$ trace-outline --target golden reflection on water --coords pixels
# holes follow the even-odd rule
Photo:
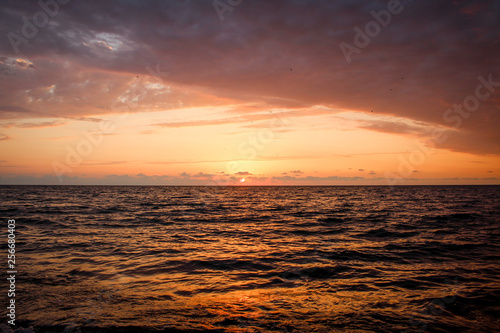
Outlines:
[[[58,215],[41,213],[37,221],[20,230],[24,243],[18,257],[25,272],[19,284],[19,317],[38,325],[89,326],[95,327],[124,326],[222,329],[228,332],[297,332],[362,331],[371,325],[388,325],[396,331],[407,330],[411,319],[425,317],[428,323],[437,322],[444,326],[463,322],[472,327],[462,314],[452,313],[453,307],[446,302],[442,317],[422,312],[432,301],[442,299],[475,302],[473,290],[489,301],[498,299],[484,287],[495,290],[499,285],[493,259],[497,250],[484,246],[495,240],[495,195],[485,195],[476,203],[477,192],[472,192],[468,197],[474,204],[467,207],[485,206],[480,211],[491,211],[492,216],[483,217],[475,211],[443,215],[441,202],[433,196],[435,189],[420,190],[425,194],[412,195],[416,190],[399,189],[399,198],[381,188],[344,189],[315,188],[291,189],[221,189],[223,193],[204,206],[196,201],[191,188],[171,189],[153,188],[138,194],[139,189],[131,189],[115,200],[82,199],[86,192],[65,194],[67,212]],[[485,312],[483,316],[490,327],[494,319]],[[78,211],[82,201],[89,200],[88,207]],[[108,189],[107,197],[113,197],[115,189]],[[274,199],[280,190],[282,199]],[[147,196],[156,193],[154,200]]]
[[[259,273],[259,267],[222,271],[214,269],[213,264],[222,261],[226,267],[238,263],[234,256],[240,259],[271,256],[279,249],[279,253],[293,253],[309,251],[314,255],[315,245],[306,243],[303,236],[293,236],[270,243],[263,243],[263,238],[254,240],[252,244],[245,244],[240,240],[230,239],[214,236],[209,243],[203,243],[203,251],[197,252],[188,251],[195,245],[188,242],[176,245],[172,255],[164,255],[174,249],[171,244],[151,241],[149,232],[129,229],[120,234],[119,243],[133,242],[145,244],[154,255],[142,255],[137,251],[130,251],[128,260],[119,254],[90,258],[78,257],[78,251],[73,252],[72,269],[64,255],[57,257],[39,254],[35,256],[37,270],[49,263],[53,270],[65,268],[68,273],[63,278],[69,279],[82,274],[91,276],[98,272],[100,279],[90,279],[86,282],[64,286],[44,286],[50,307],[61,310],[51,313],[51,320],[46,319],[47,312],[38,310],[30,315],[31,319],[43,323],[68,324],[68,317],[75,325],[94,325],[98,326],[129,325],[162,327],[171,325],[189,328],[197,325],[207,329],[225,328],[227,332],[247,332],[260,327],[268,327],[269,331],[286,329],[287,325],[307,331],[327,329],[328,323],[333,323],[339,318],[349,318],[365,311],[388,312],[392,317],[409,310],[400,306],[402,300],[443,297],[442,291],[431,289],[409,291],[405,288],[392,286],[393,282],[403,277],[406,271],[426,268],[429,264],[411,265],[383,263],[362,264],[353,260],[349,265],[361,267],[366,273],[364,277],[344,276],[345,267],[339,264],[325,274],[336,275],[336,281],[322,275],[321,267],[331,267],[331,260],[311,256],[291,257],[279,267],[284,271],[309,270],[318,274],[319,279],[296,275],[276,277],[270,280],[265,274]],[[381,242],[350,242],[341,240],[330,247],[349,251],[379,247]],[[206,265],[201,267],[182,266],[186,259],[185,250],[191,253],[189,260],[197,260]],[[59,304],[56,295],[70,295],[71,304]],[[77,244],[81,236],[67,237],[67,242]],[[93,233],[92,239],[97,242],[103,242],[102,236]],[[358,290],[344,291],[357,286],[365,286]],[[256,228],[256,224],[248,224],[248,229]],[[183,322],[193,316],[196,320]],[[381,284],[385,284],[388,288],[381,288]]]
[[[343,322],[337,318],[350,318],[366,311],[373,311],[383,315],[397,316],[412,310],[401,305],[403,299],[432,299],[458,294],[451,285],[448,292],[443,294],[442,290],[432,289],[409,291],[402,287],[379,288],[372,283],[395,280],[401,276],[394,274],[374,280],[373,277],[341,279],[334,282],[323,279],[299,279],[295,280],[277,279],[277,286],[258,287],[259,280],[237,280],[228,273],[207,273],[202,280],[194,281],[184,273],[178,272],[144,277],[135,277],[119,275],[104,282],[98,288],[92,283],[85,283],[63,287],[54,286],[45,294],[51,299],[50,307],[57,310],[51,313],[51,320],[46,320],[47,311],[38,311],[30,317],[39,322],[68,324],[68,320],[77,325],[93,325],[98,326],[129,325],[163,327],[172,325],[187,328],[197,326],[209,329],[224,328],[228,332],[249,332],[260,327],[268,327],[269,332],[285,329],[288,325],[308,332],[327,328],[329,324],[336,323],[341,327]],[[57,301],[58,295],[71,295],[71,304],[62,304]],[[346,285],[354,286],[367,286],[366,290],[352,291],[345,291]],[[210,292],[216,286],[225,286],[230,291],[222,292]],[[374,272],[379,269],[378,264],[363,267]],[[79,265],[79,269],[83,270],[89,265]],[[190,317],[197,318],[191,322],[185,320]],[[122,262],[127,268],[130,263]]]

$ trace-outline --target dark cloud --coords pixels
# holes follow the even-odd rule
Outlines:
[[[210,0],[196,1],[124,1],[73,1],[61,6],[57,14],[16,52],[7,37],[11,33],[20,34],[23,27],[22,16],[30,19],[41,9],[37,1],[4,1],[0,8],[0,78],[0,118],[13,118],[28,110],[42,114],[46,112],[58,116],[90,116],[115,112],[116,100],[131,113],[195,106],[209,106],[256,101],[264,106],[292,108],[320,105],[393,115],[444,126],[443,113],[455,103],[462,103],[466,97],[474,94],[478,76],[492,74],[495,81],[500,81],[500,36],[500,1],[401,1],[405,9],[392,20],[348,65],[339,47],[340,42],[353,43],[355,26],[362,28],[372,19],[369,11],[386,9],[388,1],[305,1],[301,0],[245,1],[221,22]],[[479,109],[461,124],[459,134],[438,145],[456,151],[499,154],[500,88],[480,105]],[[368,129],[392,133],[413,133],[416,129],[404,124],[379,123],[366,124]],[[185,122],[163,126],[196,126],[196,122]],[[166,85],[154,90],[151,85],[159,81]],[[161,71],[155,74],[156,65],[160,65]]]
[[[245,171],[243,172],[238,172],[233,175],[240,176],[245,176],[252,175],[252,173]]]
[[[250,114],[219,119],[211,120],[200,120],[181,122],[159,123],[153,126],[168,127],[172,127],[176,128],[181,127],[191,127],[213,125],[222,125],[238,123],[244,123],[256,121],[262,121],[262,123],[258,125],[248,125],[244,127],[271,128],[275,131],[285,126],[286,122],[284,119],[307,116],[324,115],[332,114],[333,112],[325,110],[319,110],[304,109],[300,110],[293,110],[271,113],[266,113]]]
[[[338,181],[342,182],[347,181],[357,181],[368,180],[363,177],[345,177],[333,176],[319,177],[309,176],[305,177],[285,176],[279,176],[271,178],[275,181],[281,182],[285,184],[289,183],[300,184],[304,184],[332,182]]]
[[[61,183],[55,175],[36,176],[24,175],[0,175],[0,184],[3,185],[156,185],[206,185],[210,186],[217,185],[233,185],[239,183],[239,179],[235,177],[226,177],[222,179],[215,180],[207,176],[197,177],[198,174],[193,174],[183,173],[176,176],[172,175],[153,175],[149,176],[142,173],[135,175],[121,175],[113,174],[100,177],[65,176]],[[339,184],[357,184],[369,182],[373,184],[387,185],[387,180],[383,178],[345,177],[334,176],[322,177],[306,177],[280,176],[271,178],[265,177],[248,177],[247,180],[258,182],[269,182],[275,185],[284,185]],[[398,184],[425,184],[430,182],[434,183],[451,184],[467,184],[471,181],[478,182],[482,181],[487,182],[498,179],[493,177],[485,178],[436,178],[428,179],[406,178]]]
[[[23,112],[31,112],[28,109],[16,106],[2,105],[0,105],[0,112],[10,112],[14,113]]]
[[[66,123],[58,121],[51,121],[49,122],[12,122],[0,123],[0,127],[7,128],[13,127],[24,128],[42,128],[51,127],[62,126],[66,124]]]
[[[430,131],[428,127],[420,126],[413,124],[408,124],[400,122],[395,121],[377,120],[371,121],[363,121],[359,127],[372,130],[386,133],[407,134],[414,134],[419,135],[430,134]]]
[[[216,175],[212,174],[208,174],[201,172],[197,173],[199,174],[195,174],[191,175],[191,177],[197,179],[202,178],[207,179],[211,179]]]

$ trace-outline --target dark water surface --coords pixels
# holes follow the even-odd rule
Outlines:
[[[11,186],[1,186],[0,191],[3,229],[1,247],[6,261],[7,219],[16,219],[17,280],[16,297],[18,325],[32,326],[39,331],[103,331],[143,332],[156,330],[191,332],[203,331],[228,332],[500,332],[500,186],[318,187],[213,187]],[[2,278],[2,308],[7,305],[7,285]]]

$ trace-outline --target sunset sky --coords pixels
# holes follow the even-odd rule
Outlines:
[[[395,1],[219,0],[121,1],[43,0],[39,1],[7,0],[0,3],[0,184],[16,184],[273,185],[323,185],[500,184],[500,1]]]

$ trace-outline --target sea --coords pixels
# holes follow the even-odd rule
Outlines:
[[[337,186],[273,187],[231,186],[226,187],[124,186],[0,186],[2,228],[1,239],[3,275],[0,293],[2,330],[45,332],[435,332],[500,332],[500,186]],[[15,219],[15,327],[8,323],[9,282],[7,278],[8,222]]]

